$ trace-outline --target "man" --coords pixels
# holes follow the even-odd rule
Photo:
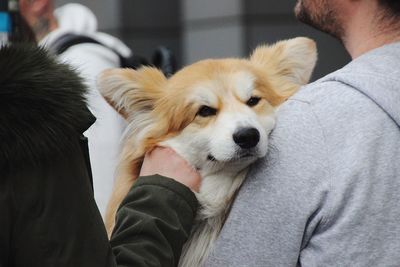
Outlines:
[[[213,251],[205,266],[400,266],[400,260],[400,150],[400,2],[396,0],[298,0],[295,11],[296,16],[302,21],[340,39],[354,60],[347,66],[303,88],[281,107],[276,126],[270,141],[272,149],[266,158],[261,160],[254,165],[238,195]]]
[[[206,266],[400,266],[400,164],[400,56],[400,2],[391,0],[298,0],[295,10],[296,15],[299,20],[340,39],[354,60],[343,68],[303,88],[281,108],[275,131],[271,137],[271,144],[274,148],[267,157],[256,164],[239,193],[214,250]]]
[[[120,140],[125,127],[125,122],[122,117],[109,106],[97,90],[95,81],[98,74],[105,69],[119,67],[120,63],[120,58],[114,51],[102,45],[90,43],[83,43],[72,46],[60,55],[61,60],[70,64],[78,69],[90,89],[88,93],[88,103],[92,113],[96,116],[96,121],[85,133],[89,140],[89,149],[94,185],[94,189],[96,202],[103,215],[112,189],[113,179],[118,157]],[[34,32],[37,40],[41,46],[52,47],[66,34],[78,34],[88,36],[114,49],[124,56],[128,56],[131,52],[121,41],[110,35],[97,31],[97,20],[93,13],[86,7],[78,4],[68,4],[55,10],[53,0],[19,0],[20,11]]]

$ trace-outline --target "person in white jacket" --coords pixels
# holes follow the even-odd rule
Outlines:
[[[100,211],[104,215],[107,202],[112,189],[113,180],[118,158],[120,140],[125,127],[125,121],[103,98],[97,90],[95,81],[98,74],[105,69],[119,67],[120,63],[120,58],[110,47],[123,56],[128,57],[132,51],[118,39],[108,34],[97,32],[97,19],[91,10],[81,4],[67,4],[55,10],[53,0],[19,0],[20,11],[34,32],[40,46],[49,47],[62,36],[66,34],[77,34],[87,36],[105,45],[90,43],[83,43],[72,46],[60,55],[61,60],[77,68],[89,87],[88,100],[89,107],[97,120],[85,133],[89,140],[89,152],[91,162],[95,199]]]

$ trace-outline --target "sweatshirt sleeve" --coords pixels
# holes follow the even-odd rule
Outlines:
[[[122,203],[117,213],[116,224],[111,239],[111,246],[118,266],[166,266],[177,266],[180,256],[182,248],[190,233],[197,208],[198,202],[193,192],[183,185],[171,179],[155,175],[154,176],[140,177],[128,194]]]

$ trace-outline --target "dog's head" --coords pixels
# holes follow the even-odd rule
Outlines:
[[[308,82],[316,62],[316,47],[312,40],[300,37],[268,46],[258,47],[249,59],[226,59],[204,60],[184,68],[168,79],[156,68],[144,67],[138,70],[126,69],[115,69],[104,72],[99,79],[99,87],[102,94],[111,105],[127,119],[129,123],[122,160],[129,164],[140,161],[146,151],[157,145],[170,146],[203,173],[215,172],[229,165],[229,169],[236,171],[258,158],[264,156],[267,151],[268,136],[275,123],[275,110],[302,85]]]

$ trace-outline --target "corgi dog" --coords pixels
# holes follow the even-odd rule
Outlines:
[[[113,69],[103,72],[98,79],[99,90],[108,102],[127,119],[129,124],[122,149],[121,158],[113,191],[106,214],[106,227],[110,236],[114,225],[114,218],[118,207],[137,178],[145,153],[158,145],[172,148],[199,172],[202,178],[200,190],[196,195],[200,205],[192,232],[183,249],[179,265],[187,267],[202,266],[222,227],[235,194],[245,178],[249,165],[258,159],[266,155],[268,147],[268,137],[275,124],[276,111],[279,106],[309,80],[316,63],[317,55],[315,42],[305,37],[299,37],[269,45],[258,46],[248,59],[210,59],[197,62],[184,68],[169,78],[165,77],[160,70],[150,67],[143,67],[137,70],[129,69]]]

